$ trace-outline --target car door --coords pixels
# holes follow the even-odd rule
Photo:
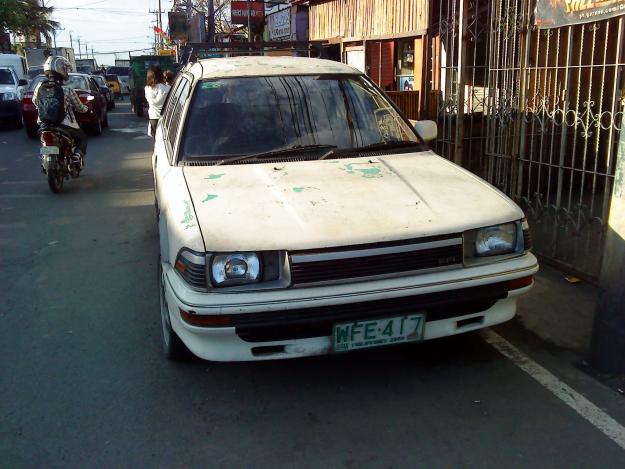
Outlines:
[[[99,88],[97,84],[93,78],[89,78],[89,82],[90,90],[91,94],[94,96],[96,104],[97,112],[102,117],[100,118],[104,120],[107,107],[106,106],[106,99],[103,95],[99,90]]]

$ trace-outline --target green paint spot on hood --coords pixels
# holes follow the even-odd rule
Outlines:
[[[205,199],[202,200],[202,202],[205,202],[213,200],[217,198],[218,196],[219,195],[211,194],[207,194],[205,198]]]
[[[225,175],[225,173],[220,173],[222,174],[210,174],[204,179],[211,180],[220,179],[221,177]]]

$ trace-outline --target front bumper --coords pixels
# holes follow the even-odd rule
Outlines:
[[[529,290],[530,286],[490,295],[488,291],[513,280],[534,275],[538,269],[536,258],[529,253],[520,257],[491,265],[422,274],[397,278],[337,285],[300,288],[250,293],[201,293],[189,288],[168,263],[163,265],[165,280],[165,296],[173,329],[192,352],[201,358],[216,361],[241,361],[292,358],[332,353],[332,338],[324,328],[322,332],[296,332],[288,338],[289,331],[299,330],[281,327],[304,314],[310,316],[311,312],[327,309],[328,313],[351,306],[355,310],[362,304],[362,318],[367,317],[369,308],[379,304],[397,305],[403,300],[414,301],[416,312],[429,309],[445,305],[447,314],[426,314],[425,340],[457,334],[495,325],[511,319],[516,313],[516,297]],[[211,315],[234,316],[239,319],[235,327],[199,327],[182,320],[181,310],[196,315]],[[249,334],[249,329],[241,326],[245,318],[277,319],[259,335]],[[458,303],[459,294],[466,298],[465,293],[478,291],[487,301],[477,304]],[[398,314],[394,309],[379,316]],[[280,330],[287,331],[282,337]],[[275,334],[270,333],[275,325]]]

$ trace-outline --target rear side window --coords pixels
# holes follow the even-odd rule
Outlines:
[[[178,131],[180,127],[180,120],[183,108],[189,93],[190,86],[188,79],[183,79],[180,84],[180,86],[176,89],[176,93],[172,101],[173,106],[168,129],[168,139],[173,149],[175,143]]]

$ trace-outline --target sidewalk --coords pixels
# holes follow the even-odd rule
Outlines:
[[[583,282],[572,284],[565,279],[566,273],[541,263],[540,272],[536,275],[534,288],[528,294],[521,297],[518,303],[518,315],[523,326],[543,340],[556,346],[572,350],[585,355],[589,349],[598,288]]]

